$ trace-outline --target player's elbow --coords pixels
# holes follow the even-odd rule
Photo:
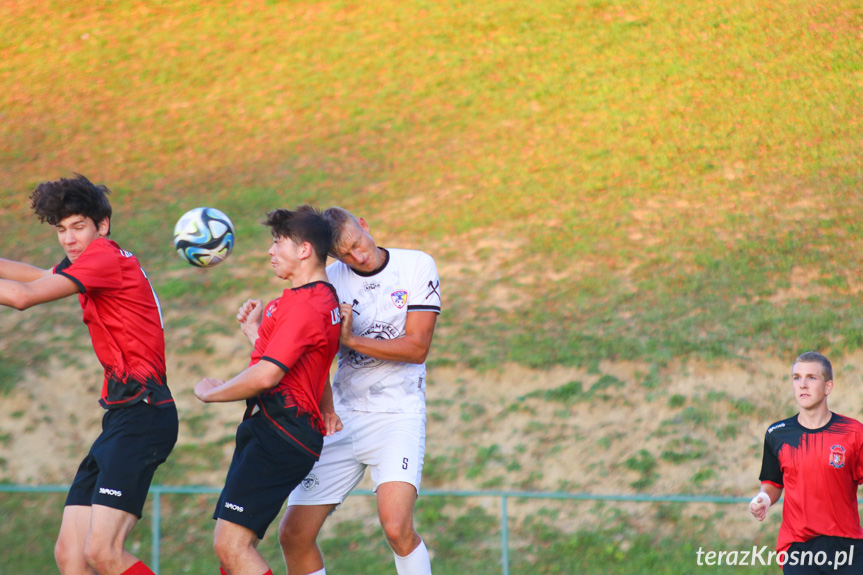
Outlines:
[[[272,381],[268,379],[262,379],[255,382],[252,387],[255,394],[259,394],[267,392],[275,387],[279,384],[279,380]]]
[[[419,346],[415,351],[413,355],[408,363],[421,364],[425,363],[429,353],[429,346]]]
[[[24,293],[20,292],[8,294],[3,303],[7,306],[20,311],[25,310],[31,307],[36,303]]]

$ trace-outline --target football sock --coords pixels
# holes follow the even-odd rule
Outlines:
[[[321,568],[323,569],[307,574],[310,575],[326,575],[326,570],[325,568]]]
[[[429,553],[422,539],[420,543],[409,555],[402,557],[394,553],[395,564],[398,575],[432,575]]]
[[[122,573],[121,575],[155,575],[142,561],[138,561]]]

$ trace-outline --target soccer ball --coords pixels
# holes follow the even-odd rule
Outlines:
[[[224,261],[232,251],[235,240],[235,231],[231,220],[222,212],[216,209],[207,207],[199,207],[186,212],[177,222],[174,229],[174,245],[181,257],[189,263],[198,267],[212,267]]]

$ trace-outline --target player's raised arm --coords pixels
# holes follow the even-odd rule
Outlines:
[[[50,274],[34,281],[26,282],[0,279],[0,305],[22,310],[43,303],[60,299],[78,293],[80,288],[70,279],[61,275]]]
[[[0,258],[0,279],[11,280],[19,282],[31,282],[53,274],[50,269],[42,269],[32,265],[17,261]]]

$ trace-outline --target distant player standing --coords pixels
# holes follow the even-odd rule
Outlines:
[[[857,488],[863,481],[863,425],[856,420],[833,413],[828,409],[827,398],[834,388],[832,366],[827,357],[815,352],[807,352],[798,357],[792,367],[792,384],[800,411],[796,416],[770,425],[765,436],[760,493],[753,498],[749,506],[750,512],[758,521],[763,521],[771,504],[779,499],[784,489],[783,519],[777,543],[777,552],[788,552],[788,559],[783,568],[785,575],[832,573],[848,575],[863,573],[863,534],[858,511]],[[831,564],[818,566],[810,559],[821,551]],[[845,559],[840,567],[837,557]]]
[[[41,221],[54,225],[67,258],[52,269],[41,269],[24,263],[0,259],[0,304],[20,309],[78,294],[95,352],[105,370],[100,402],[105,410],[101,433],[80,466],[67,497],[54,557],[62,575],[103,574],[147,575],[153,572],[124,548],[125,541],[140,517],[155,469],[168,457],[177,439],[177,412],[166,382],[164,334],[158,300],[135,256],[108,239],[112,209],[107,198],[109,191],[80,176],[40,184],[31,195],[32,207]]]
[[[259,300],[249,300],[240,309],[237,316],[243,331],[254,345],[249,367],[227,382],[206,378],[195,386],[195,395],[203,402],[223,402],[247,400],[247,412],[237,431],[235,452],[214,515],[216,521],[214,547],[223,571],[233,575],[252,575],[273,574],[256,547],[292,490],[311,470],[321,451],[324,434],[341,428],[333,408],[332,391],[328,382],[329,369],[337,352],[340,329],[339,304],[335,290],[327,280],[325,265],[331,238],[330,226],[313,207],[301,206],[295,211],[277,209],[267,214],[266,224],[272,229],[273,243],[268,253],[276,276],[292,283],[281,296],[263,307]]]
[[[429,552],[413,526],[413,514],[420,484],[425,448],[425,361],[432,341],[436,320],[441,308],[440,284],[434,260],[421,251],[378,248],[371,236],[368,224],[342,208],[332,207],[323,213],[333,227],[334,240],[331,252],[339,261],[326,268],[331,282],[335,285],[342,303],[341,347],[333,388],[337,410],[345,430],[326,439],[321,459],[298,489],[293,492],[279,531],[289,575],[322,574],[326,572],[316,538],[326,518],[359,482],[369,466],[376,494],[379,517],[386,537],[393,551],[398,575],[427,575],[431,573]]]

